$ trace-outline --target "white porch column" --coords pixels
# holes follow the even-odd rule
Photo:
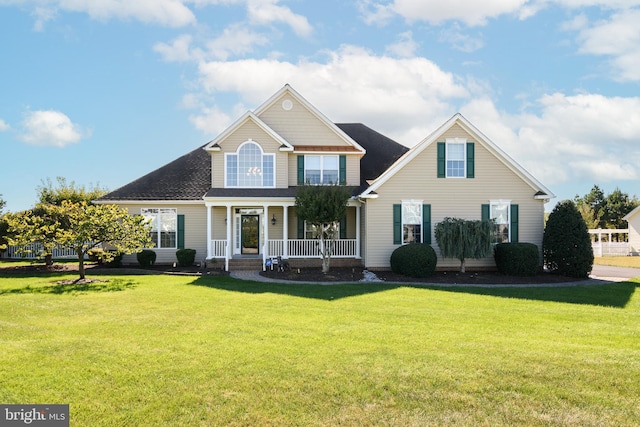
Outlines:
[[[264,238],[262,255],[263,261],[263,271],[267,270],[266,269],[266,259],[271,255],[268,253],[269,239],[269,222],[270,222],[268,213],[269,205],[263,205],[264,213],[263,220]]]
[[[357,259],[361,259],[360,251],[361,245],[361,206],[357,204],[356,209],[356,247],[355,258]]]
[[[212,206],[209,204],[206,205],[207,213],[207,254],[206,259],[211,259],[212,257],[211,249],[212,223]]]
[[[227,231],[226,236],[225,261],[225,271],[229,271],[229,264],[230,254],[232,250],[232,221],[233,221],[231,205],[226,205],[226,227]]]
[[[287,205],[283,205],[283,258],[287,259],[289,258],[288,249],[288,207]]]

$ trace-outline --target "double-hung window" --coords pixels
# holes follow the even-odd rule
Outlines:
[[[437,142],[437,174],[438,178],[474,178],[475,172],[475,146],[473,142],[468,142],[463,138],[447,138],[445,142]]]
[[[492,220],[494,224],[492,241],[494,244],[519,241],[519,205],[513,203],[509,200],[497,199],[499,200],[490,200],[490,203],[482,205],[482,220]]]
[[[157,248],[177,248],[177,240],[178,220],[177,209],[169,208],[142,208],[141,213],[144,218],[149,220],[152,227],[150,233],[151,240]]]
[[[247,141],[239,147],[236,153],[229,153],[225,155],[226,163],[226,187],[243,187],[247,188],[266,187],[275,187],[274,158],[274,154],[265,154],[260,146],[256,143],[251,141]]]
[[[422,215],[423,202],[416,200],[402,200],[402,222],[403,244],[414,243],[422,243],[422,231],[423,213]]]
[[[334,184],[338,183],[339,177],[339,155],[306,155],[304,159],[304,182],[308,184]]]
[[[493,243],[503,243],[510,242],[510,201],[492,201],[490,204],[490,218],[494,220]]]

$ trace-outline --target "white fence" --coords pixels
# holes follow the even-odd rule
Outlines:
[[[590,229],[589,232],[592,236],[592,248],[595,257],[610,256],[626,256],[630,254],[630,247],[628,241],[628,229]],[[621,239],[625,241],[612,241],[613,235],[617,235],[619,240],[621,234],[625,236]]]
[[[4,256],[5,258],[14,259],[33,259],[42,258],[43,246],[39,243],[32,243],[22,247],[12,246],[8,246]],[[52,255],[54,259],[67,258],[77,258],[77,255],[75,251],[64,247],[57,247],[52,250]]]

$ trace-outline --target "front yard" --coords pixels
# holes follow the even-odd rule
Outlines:
[[[636,293],[640,280],[610,285],[531,289],[511,288],[437,289],[379,284],[319,285],[268,284],[238,281],[227,277],[207,278],[159,275],[99,277],[107,281],[83,285],[59,286],[54,282],[76,276],[65,274],[0,277],[0,401],[4,403],[70,403],[71,426],[173,425],[177,426],[250,425],[633,425],[640,423],[640,295]]]

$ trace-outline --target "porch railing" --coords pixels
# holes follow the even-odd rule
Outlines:
[[[319,244],[319,240],[309,239],[289,239],[287,242],[288,258],[315,258],[320,257]],[[332,257],[337,258],[347,258],[356,256],[357,239],[340,239],[333,242],[334,247]],[[270,256],[284,256],[284,240],[269,240],[267,245]]]
[[[210,243],[209,254],[214,258],[225,258],[226,256],[227,241],[223,239],[219,240],[210,240],[209,245]]]

